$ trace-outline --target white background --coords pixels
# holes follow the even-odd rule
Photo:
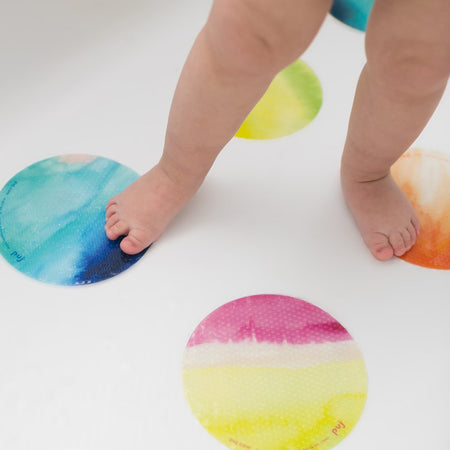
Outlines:
[[[329,17],[319,36],[303,58],[317,73],[324,89],[324,103],[317,119],[304,130],[285,138],[263,142],[234,139],[223,152],[197,196],[137,265],[112,280],[86,287],[66,288],[41,284],[22,275],[0,258],[0,448],[7,450],[84,450],[163,449],[212,450],[224,448],[200,426],[184,398],[181,379],[182,354],[190,334],[205,316],[220,305],[243,296],[265,293],[282,294],[302,298],[326,310],[342,323],[359,343],[368,367],[370,387],[367,405],[359,425],[339,447],[343,450],[418,449],[450,448],[448,405],[450,399],[449,328],[450,278],[448,272],[421,268],[397,259],[384,263],[377,262],[366,249],[345,206],[339,188],[338,167],[356,80],[364,63],[363,34]],[[17,0],[0,4],[0,187],[22,168],[47,157],[69,153],[90,153],[112,158],[142,173],[159,160],[171,96],[187,53],[209,10],[210,1],[110,0]],[[448,90],[437,112],[416,145],[424,149],[450,153],[448,125],[450,97]]]

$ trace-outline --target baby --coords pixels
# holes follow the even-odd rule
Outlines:
[[[120,246],[125,253],[136,254],[158,239],[172,219],[197,191],[222,148],[235,134],[246,117],[264,93],[276,74],[301,56],[318,31],[332,5],[332,0],[215,0],[206,24],[199,34],[185,63],[173,100],[167,128],[164,150],[159,163],[121,193],[110,200],[106,208],[106,235],[113,240],[125,235]],[[436,108],[444,92],[450,73],[450,0],[376,0],[368,25],[366,36],[367,62],[361,74],[355,97],[341,163],[341,184],[346,201],[367,246],[378,260],[387,260],[394,256],[401,256],[413,246],[419,233],[420,225],[412,206],[389,174],[391,166],[420,134]]]

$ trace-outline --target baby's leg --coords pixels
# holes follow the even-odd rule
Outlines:
[[[247,115],[263,94],[275,75],[298,57],[307,47],[317,32],[331,5],[331,0],[216,0],[206,25],[199,35],[186,62],[175,93],[169,119],[163,156],[158,164],[123,192],[111,200],[107,206],[105,231],[110,239],[116,239],[122,235],[128,235],[121,243],[122,251],[132,254],[138,253],[158,238],[172,219],[198,189],[221,149],[234,135]]]
[[[368,26],[366,38],[367,63],[361,75],[356,94],[342,161],[341,174],[344,195],[365,242],[377,259],[384,260],[404,254],[415,243],[420,225],[411,205],[390,176],[390,167],[409,147],[422,131],[438,104],[445,89],[450,71],[450,2],[446,0],[376,0]]]

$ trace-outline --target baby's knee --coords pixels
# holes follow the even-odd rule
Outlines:
[[[211,14],[206,27],[209,38],[216,52],[224,61],[226,65],[246,66],[248,70],[256,72],[266,70],[277,72],[298,58],[308,46],[319,28],[330,7],[331,0],[311,0],[315,6],[309,10],[309,17],[293,13],[303,4],[311,1],[288,0],[215,0]],[[286,5],[279,5],[280,1]]]
[[[447,83],[450,73],[450,45],[446,42],[427,42],[411,39],[394,38],[393,39],[382,38],[377,41],[366,41],[366,47],[369,70],[375,81],[380,84],[387,90],[397,94],[401,94],[411,97],[418,97],[433,93],[443,88]]]

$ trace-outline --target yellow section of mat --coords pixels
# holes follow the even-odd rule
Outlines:
[[[304,450],[311,449],[326,450],[331,448],[348,435],[358,421],[365,403],[367,391],[367,374],[363,360],[360,359],[348,362],[337,362],[300,369],[246,367],[214,367],[184,370],[183,375],[185,391],[192,410],[203,426],[220,441],[231,448],[244,448],[256,450]]]
[[[264,95],[248,116],[237,133],[237,137],[249,139],[271,139],[289,135],[305,127],[317,116],[322,104],[322,89],[319,81],[310,67],[302,61],[298,60],[277,75]]]

